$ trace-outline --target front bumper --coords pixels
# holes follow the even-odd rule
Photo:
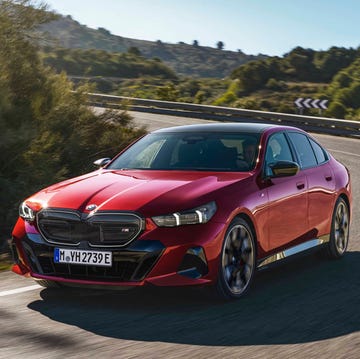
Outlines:
[[[14,232],[11,244],[15,263],[14,271],[19,274],[30,276],[36,279],[42,279],[71,284],[109,286],[141,286],[147,284],[162,286],[202,285],[213,282],[216,277],[218,265],[217,259],[221,249],[221,237],[224,224],[212,223],[174,228],[157,228],[147,233],[123,248],[107,248],[113,252],[113,265],[109,267],[60,263],[54,263],[54,248],[60,246],[46,242],[42,236],[32,227],[20,219]],[[80,248],[90,250],[95,248],[86,247],[85,241]]]

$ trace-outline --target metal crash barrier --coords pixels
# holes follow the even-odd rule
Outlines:
[[[298,127],[308,131],[350,137],[360,138],[360,121],[353,121],[338,119],[271,112],[216,106],[195,104],[179,102],[164,101],[144,99],[93,93],[88,93],[89,99],[88,103],[90,106],[117,109],[121,109],[125,105],[127,109],[134,111],[176,116],[228,122],[248,122],[269,123],[269,122]]]

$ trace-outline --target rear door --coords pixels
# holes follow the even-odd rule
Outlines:
[[[313,234],[313,238],[317,238],[329,233],[335,193],[335,182],[334,175],[329,163],[329,159],[328,155],[320,145],[304,133],[296,132],[289,132],[288,135],[296,151],[302,171],[306,176],[308,185],[308,214],[309,228]]]

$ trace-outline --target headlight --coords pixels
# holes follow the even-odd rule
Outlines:
[[[202,206],[189,210],[181,212],[178,212],[166,215],[153,217],[152,218],[156,225],[160,227],[173,227],[183,225],[195,224],[206,223],[210,220],[215,213],[217,208],[215,202],[211,202]]]
[[[21,203],[19,207],[19,216],[24,219],[30,222],[34,221],[35,219],[36,212],[45,207],[47,207],[45,205],[38,203],[32,203],[25,201]]]
[[[35,214],[33,210],[25,203],[27,202],[24,202],[20,204],[19,211],[19,216],[24,219],[29,221],[33,221],[35,218]]]

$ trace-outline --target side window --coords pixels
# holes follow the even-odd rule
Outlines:
[[[301,168],[306,168],[313,167],[317,165],[317,160],[316,158],[312,147],[307,136],[301,133],[293,132],[289,132],[288,134],[294,146],[296,151],[299,158]]]
[[[268,165],[275,162],[280,161],[295,161],[292,154],[287,140],[284,133],[279,132],[271,135],[268,141],[265,156],[265,175],[271,175],[271,170]]]
[[[328,157],[326,153],[322,147],[317,143],[310,138],[309,139],[309,140],[314,151],[318,164],[320,164],[326,162],[328,159]]]
[[[277,161],[294,161],[289,145],[284,135],[284,133],[276,133],[272,135],[271,136],[267,144],[266,157],[266,162],[269,163]]]

